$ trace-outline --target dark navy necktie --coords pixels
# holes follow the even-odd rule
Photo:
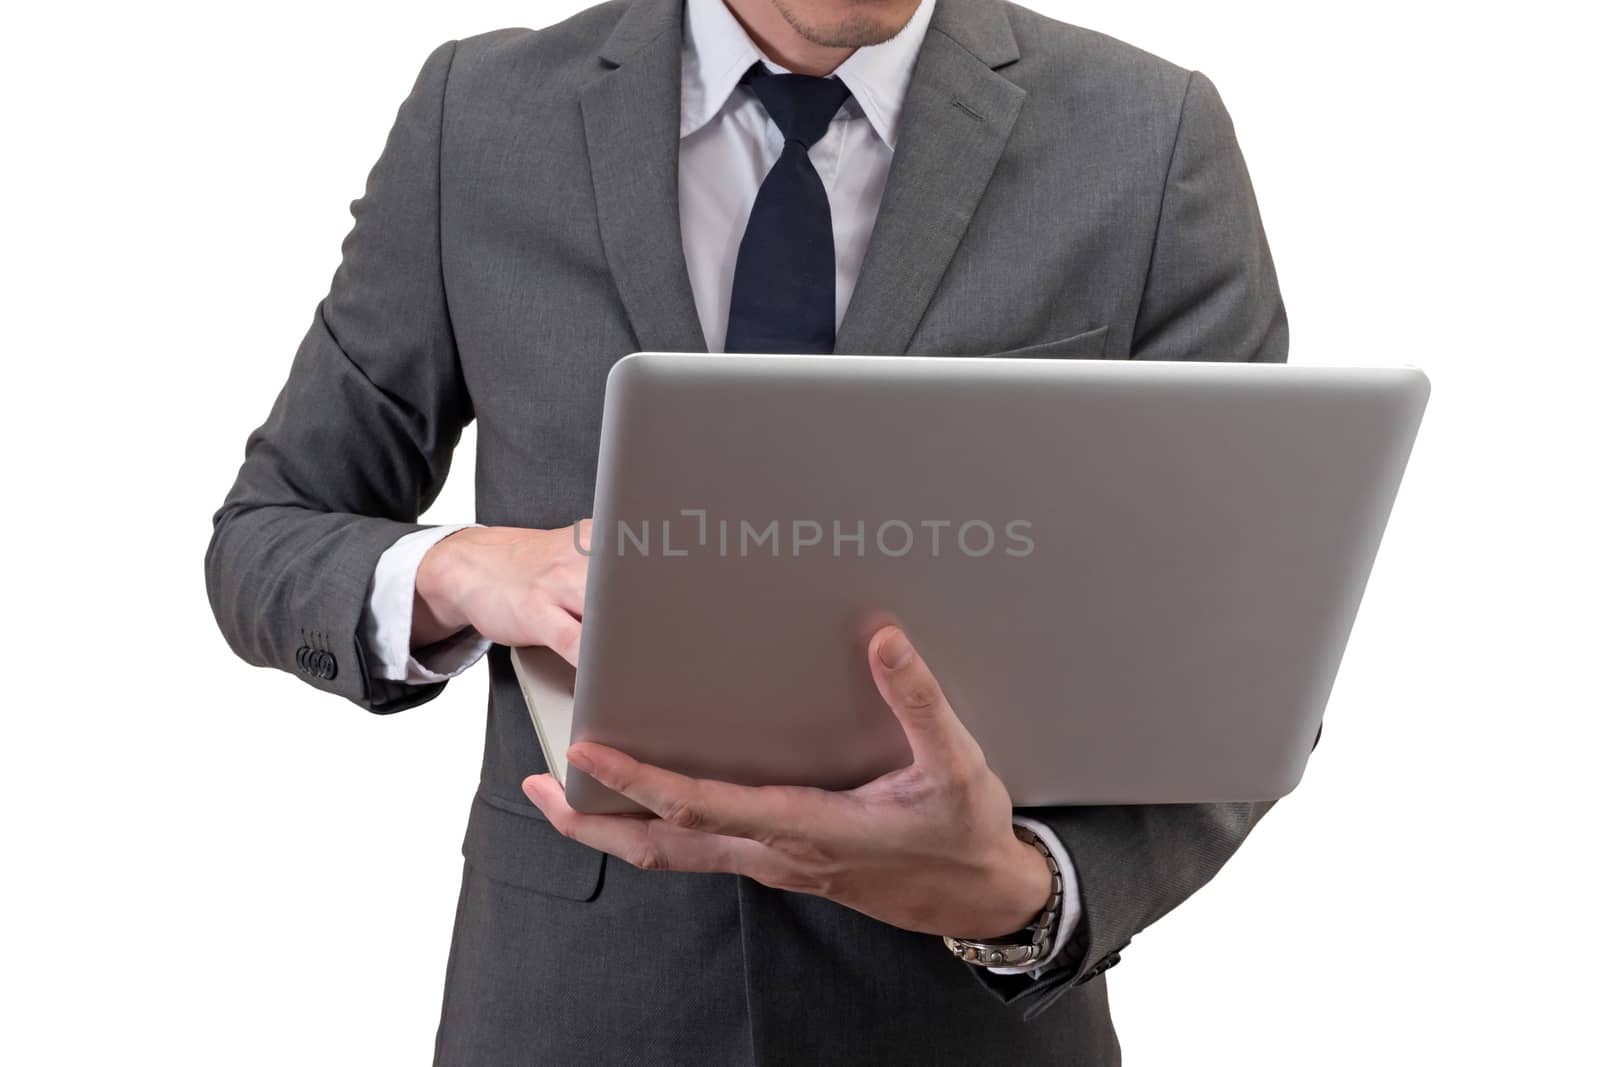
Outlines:
[[[835,339],[835,256],[831,212],[825,188],[808,155],[851,92],[839,79],[789,74],[774,75],[758,62],[745,78],[784,137],[783,152],[765,178],[754,202],[737,256],[725,348],[727,352],[832,353]]]

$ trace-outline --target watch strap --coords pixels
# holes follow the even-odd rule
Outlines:
[[[1062,878],[1058,863],[1048,846],[1029,828],[1016,824],[1013,828],[1018,838],[1033,847],[1043,855],[1051,875],[1051,892],[1046,905],[1035,919],[1011,938],[986,941],[945,936],[943,940],[947,948],[958,958],[974,966],[991,967],[1017,967],[1039,960],[1048,954],[1061,917],[1062,895]]]

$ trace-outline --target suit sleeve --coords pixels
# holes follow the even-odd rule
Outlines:
[[[360,639],[362,616],[378,559],[399,538],[423,528],[415,521],[442,489],[454,448],[472,415],[446,304],[440,256],[439,161],[444,94],[456,45],[451,41],[430,54],[398,115],[361,198],[350,207],[354,220],[328,293],[318,306],[268,419],[249,436],[238,477],[217,513],[205,563],[208,596],[220,629],[234,651],[249,663],[290,671],[313,685],[377,712],[395,711],[435,697],[443,685],[406,686],[383,679]]]
[[[1175,137],[1148,274],[1134,330],[1134,359],[1284,362],[1288,356],[1288,327],[1275,273],[1248,173],[1229,117],[1213,85],[1198,72],[1189,79]],[[1092,980],[1119,961],[1132,938],[1209,882],[1270,807],[1271,803],[1033,808],[1017,812],[1050,826],[1073,858],[1083,913],[1068,945],[1051,965],[1029,977],[979,973],[980,980],[1031,1017],[1073,987]]]

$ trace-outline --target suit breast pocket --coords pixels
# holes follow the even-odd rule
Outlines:
[[[1102,326],[1067,337],[1023,347],[984,354],[994,358],[1096,359],[1103,359],[1109,330],[1109,326]]]

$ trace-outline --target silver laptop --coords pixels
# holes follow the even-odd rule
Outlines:
[[[910,761],[901,729],[876,692],[864,655],[869,635],[890,621],[905,628],[1019,806],[1276,799],[1295,787],[1304,769],[1430,390],[1421,371],[1273,365],[920,357],[639,354],[616,364],[606,390],[581,661],[576,676],[545,649],[520,649],[514,657],[550,763],[576,809],[598,813],[638,810],[564,761],[568,740],[597,740],[678,772],[744,783],[853,787]]]

